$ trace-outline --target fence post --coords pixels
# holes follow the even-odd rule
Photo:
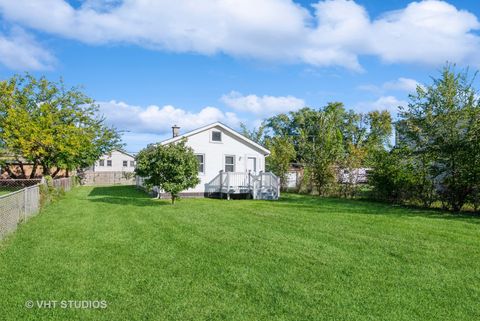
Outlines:
[[[260,178],[260,190],[262,189],[263,183],[263,171],[261,171],[259,172]]]
[[[230,200],[230,172],[227,172],[227,200]]]
[[[255,188],[255,180],[253,180],[253,185],[252,182],[252,174],[250,169],[248,172],[248,183],[250,192],[253,199],[255,199],[256,198],[255,193],[256,193]]]
[[[220,176],[219,175],[220,179],[220,196],[222,199],[223,189],[223,170],[220,170],[219,174]]]
[[[24,189],[24,220],[26,220],[27,214],[27,193],[28,187],[27,187],[25,188]]]
[[[280,198],[281,186],[281,181],[279,177],[276,178],[277,184],[277,199]]]

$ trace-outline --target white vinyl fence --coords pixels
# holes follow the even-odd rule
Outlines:
[[[44,180],[25,180],[0,180],[0,191],[2,191],[1,187],[6,188],[12,188],[15,186],[21,188],[17,190],[4,195],[0,195],[0,241],[6,235],[14,231],[19,223],[27,220],[32,216],[39,212],[41,203],[41,196],[40,191],[41,185],[46,184]],[[69,178],[64,178],[53,180],[52,186],[58,190],[69,191],[74,185],[74,177]]]

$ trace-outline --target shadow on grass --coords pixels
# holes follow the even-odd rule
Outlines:
[[[159,201],[150,197],[148,194],[141,190],[137,189],[133,186],[123,186],[120,185],[116,186],[110,186],[94,187],[90,193],[88,194],[90,202],[95,202],[112,204],[117,205],[130,205],[139,206],[143,207],[150,206],[154,207],[164,205],[168,205],[168,202]]]
[[[295,213],[295,209],[300,209],[320,213],[330,213],[364,215],[377,215],[399,217],[418,217],[462,221],[470,223],[480,224],[480,216],[463,212],[457,214],[439,209],[428,209],[383,203],[366,200],[344,199],[294,194],[283,194],[279,201],[271,201],[272,208],[279,207],[291,207],[293,216]],[[122,186],[114,186],[94,187],[88,196],[90,202],[106,203],[117,205],[130,205],[144,207],[156,207],[164,205],[170,205],[170,201],[153,199],[147,193],[132,186]],[[212,203],[220,201],[212,199]],[[231,202],[239,202],[235,200]]]
[[[419,207],[391,204],[362,199],[343,199],[326,197],[292,194],[285,194],[277,203],[280,205],[293,205],[300,208],[314,211],[315,210],[333,213],[379,215],[404,217],[421,217],[439,219],[463,221],[471,223],[480,224],[480,215],[468,212],[454,213],[445,210],[432,208],[428,209]]]
[[[106,196],[125,197],[146,198],[150,198],[148,194],[139,189],[134,186],[128,185],[116,185],[112,186],[104,186],[94,187],[87,196],[93,197],[98,196]]]

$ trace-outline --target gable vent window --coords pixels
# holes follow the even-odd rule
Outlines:
[[[225,156],[225,172],[234,172],[235,170],[235,156]]]
[[[222,133],[219,131],[212,131],[212,141],[215,142],[221,142],[222,140]]]

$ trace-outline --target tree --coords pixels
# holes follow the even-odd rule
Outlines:
[[[372,156],[375,166],[373,170],[368,177],[369,183],[373,188],[372,193],[375,199],[396,203],[405,203],[413,198],[416,176],[413,170],[412,163],[404,157],[405,154],[401,149],[395,148],[390,151],[382,150],[375,151]]]
[[[316,188],[320,195],[325,195],[330,188],[336,183],[336,176],[335,167],[342,152],[342,134],[336,121],[338,115],[331,110],[319,111],[316,116],[318,121],[315,123],[316,129],[313,136],[310,129],[300,129],[299,147],[302,151],[304,161],[310,173]]]
[[[61,169],[72,170],[91,166],[102,154],[120,146],[120,137],[116,129],[105,126],[104,119],[99,114],[98,106],[78,88],[66,89],[62,81],[57,83],[49,81],[44,77],[38,79],[28,74],[24,76],[15,76],[5,81],[0,82],[0,140],[7,153],[14,156],[20,165],[22,176],[27,177],[23,166],[25,161],[34,165],[30,177],[34,177],[38,167],[42,165],[43,175],[51,175],[55,177]]]
[[[420,166],[429,185],[434,186],[437,194],[445,205],[445,206],[454,211],[459,211],[468,199],[478,190],[479,180],[480,149],[478,144],[480,115],[480,101],[472,84],[475,77],[470,77],[468,71],[456,72],[453,65],[446,65],[442,71],[440,77],[434,80],[431,85],[417,88],[416,94],[410,96],[410,104],[400,112],[401,124],[399,131],[402,138],[401,144],[412,155],[412,159]]]
[[[263,123],[257,128],[252,129],[254,130],[249,130],[247,126],[243,123],[240,124],[242,135],[255,142],[261,145],[265,145],[265,126]]]
[[[318,110],[306,107],[299,110],[274,116],[263,122],[262,133],[266,141],[279,137],[289,137],[295,151],[295,157],[294,161],[305,165],[304,178],[314,181],[319,192],[323,194],[334,185],[339,177],[345,178],[347,172],[348,181],[341,184],[342,196],[354,196],[356,189],[356,185],[359,167],[366,167],[370,163],[372,151],[385,149],[392,129],[390,112],[384,111],[373,111],[367,114],[356,113],[352,111],[346,111],[342,102],[330,102],[325,107]]]
[[[388,111],[372,111],[366,114],[360,113],[356,113],[352,110],[347,112],[343,112],[338,122],[342,132],[343,142],[343,153],[338,163],[338,174],[342,179],[340,186],[341,195],[345,197],[352,197],[356,195],[358,191],[359,169],[369,167],[372,163],[372,156],[375,152],[384,150],[392,131],[391,116]]]
[[[271,154],[266,158],[267,169],[275,174],[279,177],[280,181],[282,187],[286,186],[286,177],[288,172],[290,168],[291,161],[295,159],[296,153],[290,137],[274,137],[268,140],[267,139],[266,147],[270,150]]]
[[[146,148],[140,151],[136,158],[137,165],[135,171],[136,174],[145,178],[145,183],[147,187],[157,186],[162,190],[171,194],[171,200],[173,205],[180,192],[189,188],[195,187],[200,181],[198,177],[198,162],[192,148],[185,145],[186,141],[183,140],[177,143],[173,143],[166,145],[150,145]]]

